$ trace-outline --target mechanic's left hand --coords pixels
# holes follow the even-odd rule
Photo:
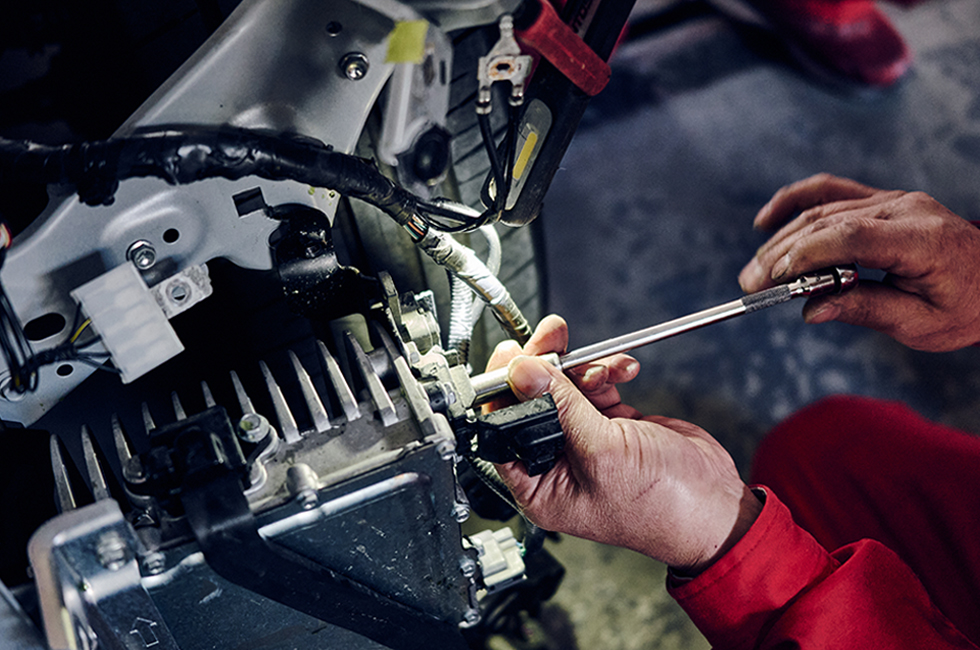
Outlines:
[[[509,361],[509,382],[516,395],[524,401],[549,393],[554,398],[566,440],[565,450],[552,470],[540,476],[529,476],[520,461],[498,465],[498,470],[526,516],[543,528],[635,550],[692,574],[704,569],[741,538],[761,511],[761,504],[740,479],[730,456],[707,432],[690,423],[659,416],[641,417],[638,411],[621,403],[615,383],[635,377],[639,364],[620,354],[570,378],[542,360],[521,355],[517,344],[501,344],[488,365],[492,369]],[[564,351],[568,338],[565,322],[553,315],[543,320],[522,352],[534,354]]]

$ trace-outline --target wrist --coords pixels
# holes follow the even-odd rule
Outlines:
[[[670,572],[674,578],[685,579],[693,578],[709,568],[713,564],[722,557],[742,539],[758,518],[762,511],[766,492],[753,490],[747,486],[743,486],[742,493],[739,498],[737,515],[726,537],[720,544],[702,553],[702,559],[686,566],[670,566]]]

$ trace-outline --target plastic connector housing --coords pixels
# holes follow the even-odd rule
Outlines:
[[[522,549],[509,527],[505,527],[495,531],[488,530],[469,536],[468,540],[470,545],[477,550],[479,563],[482,571],[484,587],[488,593],[496,592],[525,579],[525,566],[522,556]]]
[[[175,356],[185,349],[134,265],[128,262],[107,272],[72,291],[71,296],[80,303],[121,375],[122,383],[129,383]]]

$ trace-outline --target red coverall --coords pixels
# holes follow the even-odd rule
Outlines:
[[[977,648],[980,634],[980,438],[924,420],[903,405],[853,397],[835,397],[806,408],[776,428],[760,446],[755,459],[752,481],[766,486],[763,512],[746,535],[721,559],[693,580],[670,579],[668,589],[716,648]]]

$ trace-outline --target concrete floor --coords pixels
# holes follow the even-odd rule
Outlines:
[[[883,6],[917,54],[914,70],[896,89],[878,93],[849,91],[815,82],[779,57],[779,44],[712,14],[633,40],[618,50],[609,87],[593,103],[549,193],[543,218],[550,285],[550,308],[569,320],[573,348],[739,297],[737,273],[766,237],[750,228],[753,215],[781,185],[824,170],[888,189],[924,190],[967,219],[980,220],[980,5],[973,0],[937,0],[912,9]],[[624,389],[627,400],[643,410],[691,420],[711,431],[729,450],[745,475],[756,445],[769,427],[800,407],[829,394],[852,393],[905,401],[927,416],[971,430],[980,430],[980,349],[938,355],[913,352],[876,333],[840,324],[806,327],[799,316],[801,304],[787,304],[637,351],[641,376]],[[555,601],[570,615],[580,649],[699,648],[708,645],[664,592],[664,568],[632,553],[567,538],[551,549],[571,569]],[[640,2],[641,17],[660,11],[665,2]]]

